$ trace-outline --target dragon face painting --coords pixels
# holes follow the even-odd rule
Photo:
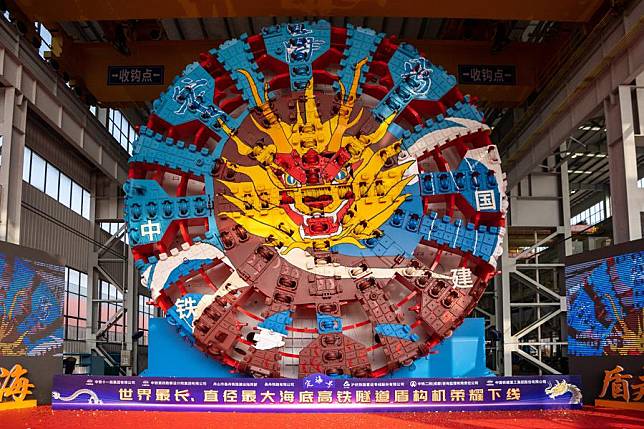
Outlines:
[[[257,377],[302,377],[316,373],[345,377],[379,377],[415,362],[451,333],[474,308],[495,272],[504,233],[506,205],[505,182],[497,150],[489,140],[489,129],[474,104],[455,87],[455,79],[411,46],[362,27],[335,28],[324,20],[267,27],[258,35],[227,41],[190,64],[154,104],[153,112],[136,140],[125,190],[128,233],[136,264],[155,304],[164,311],[167,320],[192,346],[235,371]],[[167,375],[162,368],[150,369],[158,375]]]
[[[293,248],[327,250],[338,244],[350,244],[364,249],[363,241],[378,236],[380,227],[410,194],[402,194],[405,187],[414,177],[406,173],[414,161],[397,164],[390,162],[388,168],[384,168],[386,163],[399,155],[401,148],[400,140],[390,142],[379,149],[373,147],[383,139],[390,121],[385,121],[372,133],[361,136],[346,134],[347,130],[355,126],[362,116],[362,110],[353,116],[353,104],[357,87],[353,86],[346,102],[340,103],[339,112],[324,122],[320,118],[311,80],[301,100],[296,101],[296,121],[292,124],[280,120],[270,111],[267,116],[275,119],[264,126],[253,118],[253,125],[268,137],[263,143],[252,148],[238,136],[231,134],[239,155],[260,161],[254,166],[243,166],[226,160],[227,167],[246,176],[248,180],[239,182],[221,181],[233,193],[224,197],[238,208],[241,212],[224,212],[250,233],[262,237],[286,253]]]

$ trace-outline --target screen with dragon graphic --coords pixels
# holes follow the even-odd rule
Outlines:
[[[63,345],[64,266],[47,254],[18,246],[1,243],[0,248],[0,356],[52,356],[62,354]]]
[[[573,356],[617,356],[640,355],[644,352],[644,250],[622,253],[566,266],[566,280],[568,305],[569,345],[569,354]]]

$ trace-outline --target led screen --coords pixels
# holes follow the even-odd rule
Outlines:
[[[568,350],[571,356],[615,356],[638,355],[644,353],[644,309],[644,250],[623,254],[566,266],[566,278],[568,309],[569,341]]]
[[[64,266],[50,262],[47,257],[30,257],[25,255],[36,254],[41,252],[25,251],[20,247],[3,244],[0,248],[0,356],[53,356],[62,353],[63,339],[64,272]]]

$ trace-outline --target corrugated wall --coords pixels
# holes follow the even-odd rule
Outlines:
[[[91,164],[86,161],[72,149],[70,145],[66,143],[58,133],[42,121],[36,114],[29,112],[27,119],[25,141],[26,145],[35,151],[49,162],[58,168],[69,177],[88,190],[92,190],[92,182],[91,180],[94,169]]]
[[[62,256],[65,260],[66,265],[87,273],[88,259],[92,248],[90,242],[81,236],[91,237],[91,229],[90,222],[37,189],[23,181],[23,208],[21,216],[21,231],[20,240],[22,245],[42,250],[46,252]]]
[[[21,225],[21,236],[20,241],[22,245],[38,249],[61,256],[65,259],[66,265],[87,273],[88,261],[93,246],[85,237],[93,237],[93,232],[89,221],[29,184],[23,181]],[[27,145],[86,189],[92,189],[91,184],[92,169],[88,163],[70,149],[61,138],[34,114],[30,113],[28,117],[25,137]]]

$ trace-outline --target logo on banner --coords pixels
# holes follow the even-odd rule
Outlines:
[[[570,404],[580,404],[582,399],[582,394],[580,389],[575,385],[571,384],[564,380],[556,381],[553,386],[550,382],[547,388],[543,391],[551,398],[549,399],[554,399],[558,397],[566,394],[571,392]]]

